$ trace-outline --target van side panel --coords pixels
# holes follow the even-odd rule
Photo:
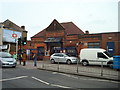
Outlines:
[[[95,50],[91,50],[87,49],[89,50],[85,49],[87,50],[82,50],[81,54],[80,57],[81,55],[81,60],[85,60],[84,59],[88,61],[90,65],[91,64],[95,64],[94,60],[95,62],[97,58],[97,51]]]
[[[104,52],[106,50],[102,49],[97,49],[93,48],[95,49],[88,48],[86,49],[82,49],[80,53],[80,61],[85,60],[86,60],[90,63],[88,64],[99,64],[100,62],[97,56],[97,53],[100,52]]]
[[[80,59],[85,59],[90,60],[88,59],[95,60],[97,57],[97,55],[95,50],[81,50],[80,57]]]

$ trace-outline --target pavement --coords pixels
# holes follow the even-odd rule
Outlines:
[[[78,64],[73,64],[69,65],[65,64],[56,64],[58,63],[54,64],[51,64],[49,60],[43,60],[37,61],[37,66],[34,66],[34,64],[33,60],[27,60],[26,65],[27,66],[19,65],[19,62],[17,62],[17,67],[22,67],[28,69],[35,69],[46,70],[56,72],[68,74],[83,76],[92,77],[102,79],[110,80],[115,81],[119,81],[120,83],[120,77],[119,79],[120,75],[120,71],[118,71],[118,70],[107,67],[103,67],[103,68],[99,66],[83,66],[80,64],[76,65]]]

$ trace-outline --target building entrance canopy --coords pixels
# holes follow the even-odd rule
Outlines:
[[[46,43],[59,43],[63,40],[60,38],[48,38],[43,42]]]

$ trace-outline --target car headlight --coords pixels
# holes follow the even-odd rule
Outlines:
[[[1,63],[8,63],[8,62],[1,60]]]
[[[13,61],[15,64],[16,60],[16,59],[14,59]]]

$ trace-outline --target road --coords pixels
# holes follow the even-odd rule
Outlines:
[[[2,80],[0,80],[1,83],[2,81],[2,88],[68,88],[84,90],[86,88],[100,88],[100,89],[104,88],[109,90],[110,88],[115,90],[114,88],[118,89],[118,84],[120,84],[120,82],[115,81],[111,81],[107,80],[93,78],[80,76],[76,76],[67,74],[60,73],[48,71],[39,70],[35,68],[31,69],[21,67],[17,67],[15,68],[3,68],[2,71]]]

